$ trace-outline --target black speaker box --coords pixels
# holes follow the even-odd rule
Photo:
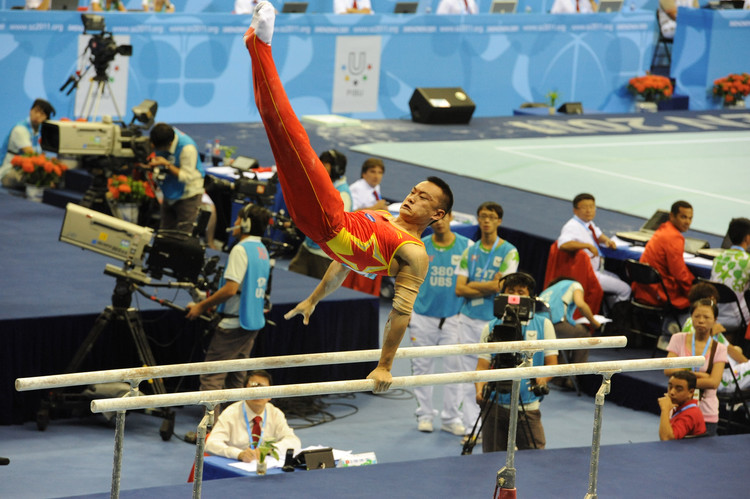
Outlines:
[[[432,124],[464,124],[469,123],[475,109],[475,104],[467,94],[459,87],[451,87],[429,88],[416,88],[409,102],[413,122]]]
[[[568,114],[583,114],[583,110],[581,102],[568,102],[561,105],[557,110],[559,113]]]

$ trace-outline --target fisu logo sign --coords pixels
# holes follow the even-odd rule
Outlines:
[[[377,110],[377,102],[379,87],[379,81],[381,46],[381,36],[339,36],[336,41],[336,58],[332,108],[332,112],[373,112]]]

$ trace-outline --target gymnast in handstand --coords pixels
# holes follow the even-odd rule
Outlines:
[[[430,177],[414,186],[403,202],[395,219],[388,211],[369,211],[345,212],[339,193],[334,187],[327,172],[309,142],[308,136],[294,113],[281,83],[272,57],[271,46],[275,17],[274,7],[266,1],[256,6],[250,28],[246,32],[244,40],[252,61],[253,82],[256,102],[269,139],[288,209],[297,227],[320,246],[333,260],[322,280],[311,294],[286,315],[286,320],[301,314],[306,325],[317,303],[340,286],[351,269],[360,273],[395,276],[395,294],[392,308],[385,326],[382,351],[378,365],[367,377],[375,380],[375,393],[388,390],[392,381],[390,372],[396,352],[405,332],[419,288],[427,273],[429,261],[420,236],[427,226],[452,210],[453,196],[448,184],[438,177]]]

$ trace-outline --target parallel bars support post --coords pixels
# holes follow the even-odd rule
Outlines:
[[[205,445],[206,441],[207,428],[214,425],[214,405],[208,404],[205,408],[205,413],[197,429],[196,451],[194,467],[193,499],[200,499],[202,492],[202,485]]]
[[[591,454],[588,490],[585,499],[598,499],[597,490],[598,470],[600,451],[601,431],[602,427],[603,407],[606,395],[610,394],[611,384],[611,378],[615,372],[604,372],[602,383],[597,393],[595,400],[595,414],[593,426],[593,432]]]

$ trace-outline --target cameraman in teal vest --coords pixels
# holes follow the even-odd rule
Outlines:
[[[199,212],[202,198],[205,172],[200,162],[197,148],[193,139],[177,129],[165,123],[158,123],[151,129],[150,138],[155,155],[148,165],[154,170],[154,175],[163,195],[161,202],[161,218],[159,230],[177,230],[191,234]]]
[[[518,421],[516,437],[516,445],[518,449],[544,449],[546,441],[541,419],[540,404],[544,396],[549,393],[548,383],[552,378],[521,379]],[[482,447],[483,453],[499,451],[505,451],[507,447],[510,418],[510,382],[505,390],[499,383],[492,389],[485,390],[485,382],[475,383],[477,403],[482,407],[486,400],[492,404],[483,421],[482,436]],[[537,312],[526,324],[522,324],[523,340],[556,340],[555,330],[546,312]],[[511,295],[532,296],[535,285],[532,277],[524,273],[514,273],[505,278],[501,293]],[[558,350],[537,351],[533,356],[532,366],[557,365]],[[477,362],[476,370],[487,370],[492,368],[493,355],[480,355]],[[495,325],[502,324],[502,319],[495,318],[484,328],[480,342],[488,342]]]
[[[249,357],[258,333],[266,324],[264,313],[271,271],[271,262],[268,252],[261,239],[267,227],[271,214],[268,210],[258,205],[246,204],[239,213],[233,231],[234,236],[239,242],[231,249],[219,289],[201,302],[188,305],[187,319],[194,320],[215,307],[222,318],[215,329],[206,354],[205,361],[240,359]],[[204,374],[200,376],[200,390],[216,390],[244,387],[245,372]],[[216,407],[217,415],[221,407]]]

